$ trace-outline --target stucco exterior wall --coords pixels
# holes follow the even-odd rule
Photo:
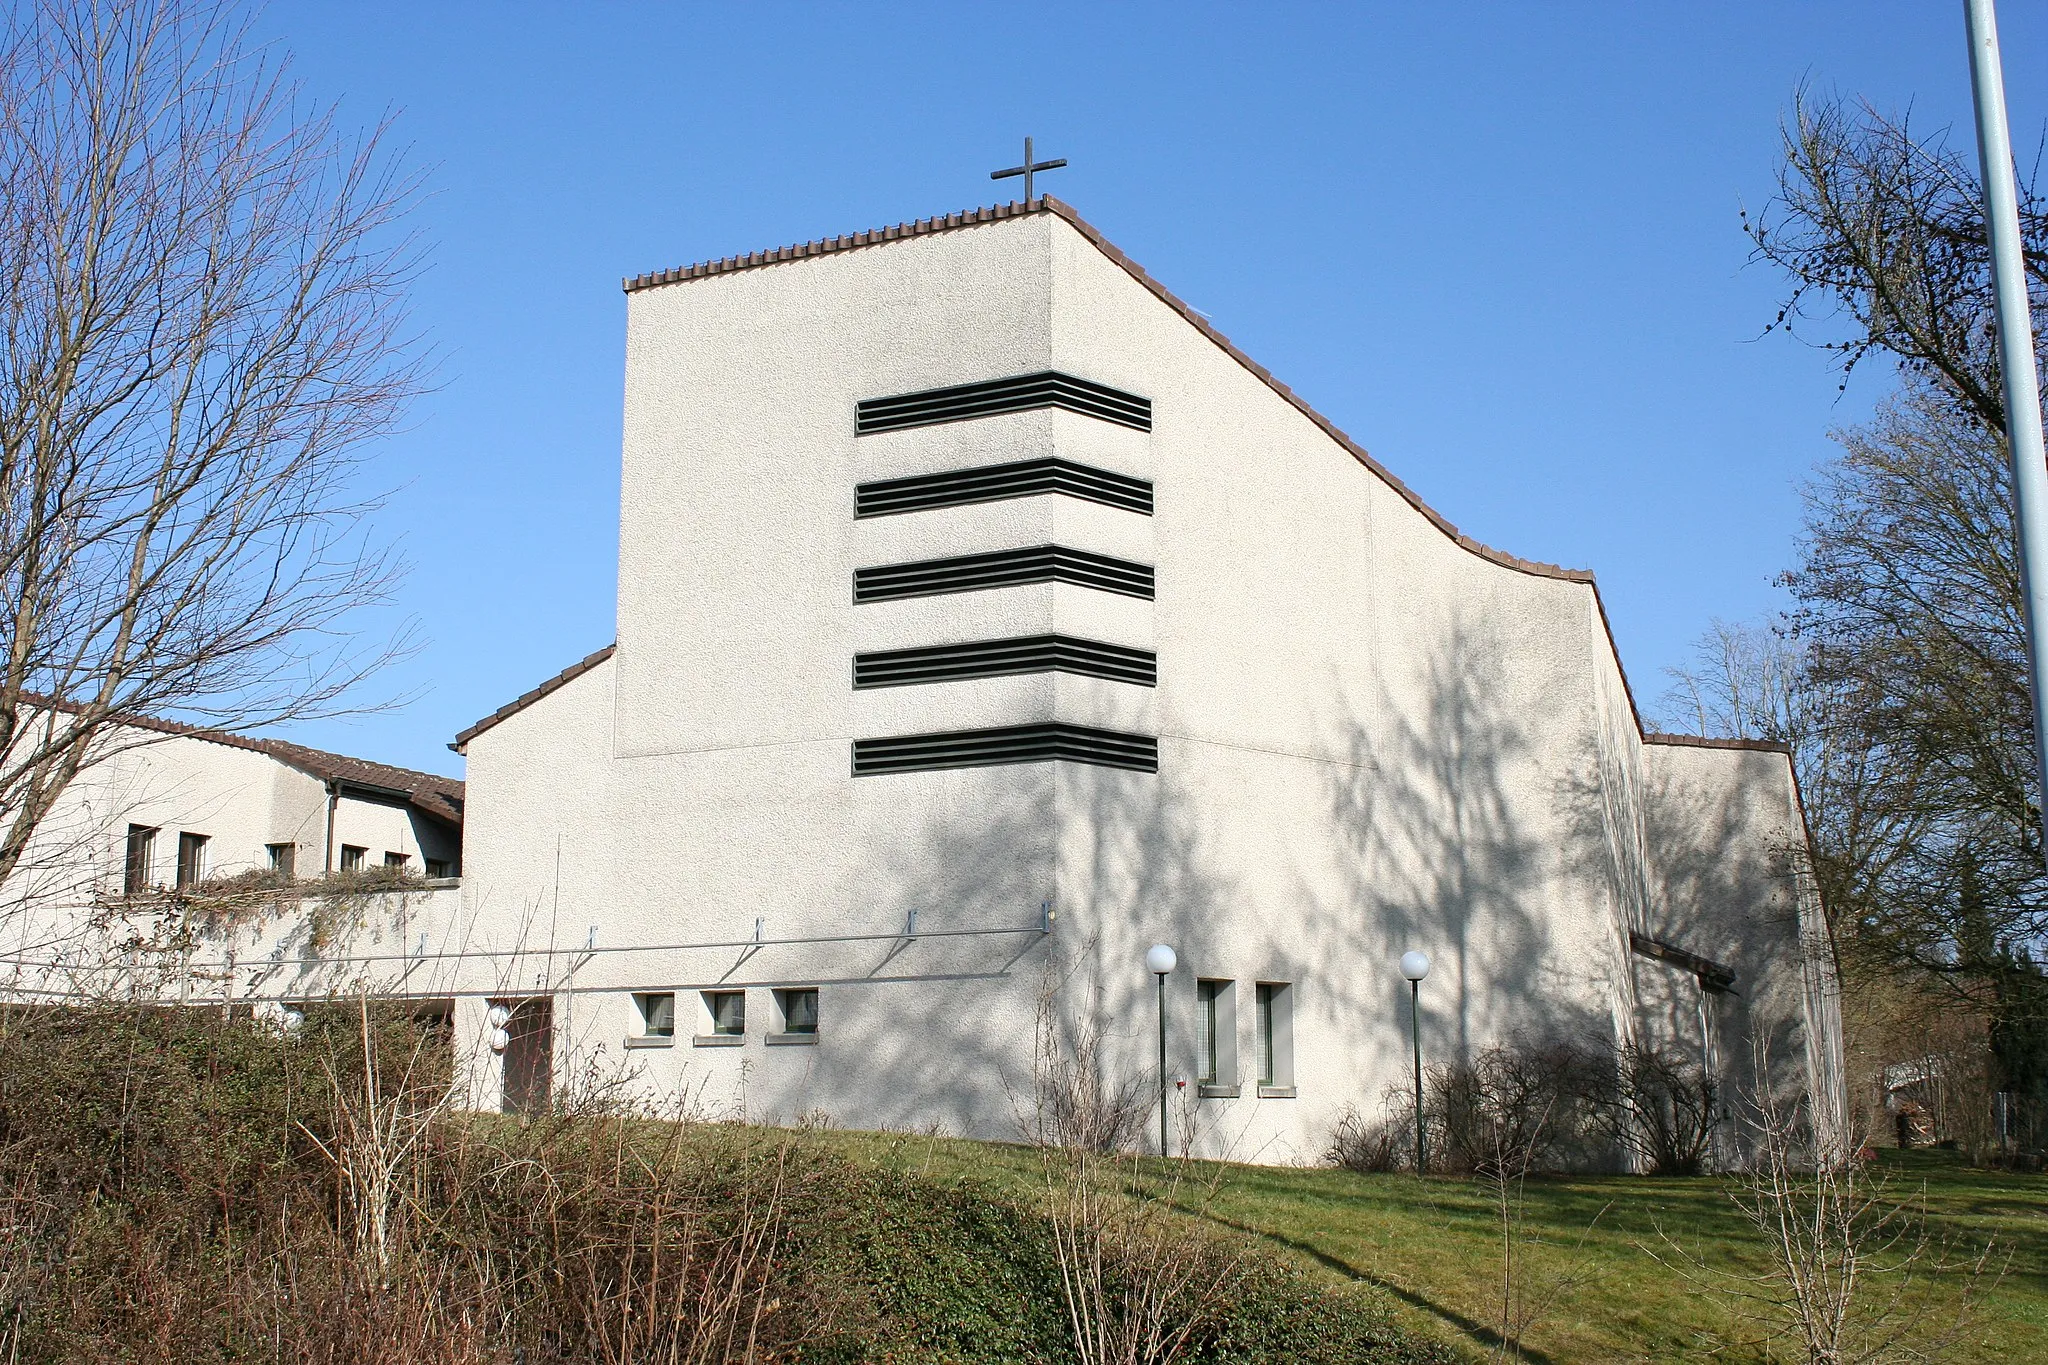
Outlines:
[[[1739,1113],[1762,1088],[1784,1097],[1809,1096],[1824,1143],[1838,1140],[1845,1107],[1838,992],[1822,909],[1805,866],[1806,837],[1789,759],[1781,752],[1666,742],[1644,746],[1653,865],[1653,897],[1645,931],[1679,945],[1712,944],[1712,955],[1736,971],[1734,992],[1711,1000],[1708,1026],[1731,1102]],[[1656,962],[1639,961],[1637,976],[1646,997],[1645,1023],[1666,1037],[1697,1036],[1699,994],[1692,984]]]
[[[1407,992],[1394,964],[1412,947],[1438,963],[1424,987],[1424,1049],[1435,1060],[1536,1034],[1632,1035],[1643,1007],[1627,930],[1658,923],[1687,878],[1691,769],[1647,756],[1591,584],[1474,553],[1058,216],[1039,215],[647,290],[630,295],[617,654],[471,741],[467,914],[479,926],[601,947],[554,996],[561,1066],[628,1066],[657,1094],[692,1094],[770,1120],[822,1109],[840,1123],[1015,1136],[1029,1097],[1039,1004],[1049,988],[1070,1037],[1100,1031],[1117,1075],[1148,1075],[1156,1021],[1144,946],[1173,943],[1182,963],[1168,982],[1169,1074],[1193,1078],[1196,980],[1235,982],[1238,1093],[1195,1098],[1200,1151],[1258,1161],[1315,1160],[1344,1106],[1373,1110],[1407,1068]],[[1064,763],[851,777],[854,739],[1053,719],[1160,737],[1157,775]],[[1158,652],[1157,688],[1051,674],[854,691],[848,672],[855,651],[1056,631]],[[1047,542],[1157,565],[1154,602],[1050,584],[854,606],[854,568]],[[855,521],[856,482],[1053,454],[1154,481],[1153,517],[1051,495]],[[856,437],[857,401],[1049,368],[1150,397],[1149,434],[1062,411],[1039,411]],[[1758,866],[1693,933],[1740,935],[1775,906],[1761,815],[1723,830]],[[1292,1073],[1259,1093],[1253,1003],[1258,982],[1288,983],[1293,1015]],[[706,989],[747,989],[750,1029],[739,1045],[693,1046],[697,997]],[[765,1038],[776,986],[820,988],[821,1032],[802,1045]],[[635,990],[678,993],[678,1038],[635,1048]],[[1741,808],[1787,808],[1789,773],[1743,772]],[[1752,937],[1760,977],[1781,970],[1782,941]],[[1758,1002],[1774,1030],[1798,1003],[1774,990]]]

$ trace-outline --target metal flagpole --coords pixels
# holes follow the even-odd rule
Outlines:
[[[2048,644],[2042,636],[2048,625],[2048,453],[2045,449],[2029,302],[2018,217],[2016,189],[1993,0],[1965,0],[1985,213],[1992,251],[2000,356],[2004,382],[2009,450],[2012,466],[2024,612],[2027,634],[2039,799],[2048,804]]]

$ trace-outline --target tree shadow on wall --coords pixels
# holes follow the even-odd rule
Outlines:
[[[979,1137],[1020,1138],[1029,1130],[1038,1004],[1048,982],[1056,988],[1061,1046],[1097,1048],[1109,1079],[1156,1078],[1154,985],[1142,956],[1153,941],[1172,941],[1186,965],[1173,977],[1174,1055],[1169,1067],[1192,1076],[1184,1014],[1192,1012],[1192,964],[1213,958],[1218,914],[1232,899],[1200,852],[1200,826],[1183,795],[1155,775],[1062,762],[1050,765],[877,779],[934,782],[954,789],[914,838],[899,841],[864,881],[890,890],[876,911],[903,919],[916,908],[921,931],[1037,925],[1050,907],[1052,931],[955,939],[921,938],[872,955],[876,973],[915,977],[894,989],[906,1007],[899,1026],[865,1030],[858,1075],[830,1076],[822,1065],[808,1080],[807,1097],[818,1107],[888,1127],[945,1129]]]
[[[1645,934],[1729,966],[1736,972],[1733,993],[1713,997],[1710,1027],[1724,1089],[1744,1112],[1743,1096],[1761,1084],[1783,1099],[1804,1091],[1807,1081],[1806,995],[1814,985],[1807,974],[1800,919],[1805,850],[1793,842],[1791,822],[1774,820],[1772,787],[1784,782],[1782,755],[1764,752],[1696,750],[1677,746],[1657,757],[1645,782],[1645,840],[1651,851],[1651,892],[1642,927]],[[1657,992],[1646,991],[1645,1010],[1659,1034],[1675,1039],[1697,1038],[1697,988],[1689,977],[1682,981],[1661,980]],[[1638,959],[1638,974],[1676,975],[1671,968]],[[1768,1076],[1754,1075],[1758,1057],[1770,1058]]]
[[[1425,1057],[1469,1059],[1477,1050],[1515,1036],[1566,1037],[1612,1028],[1607,1013],[1584,989],[1590,964],[1573,958],[1557,932],[1557,877],[1567,861],[1561,851],[1592,835],[1588,811],[1561,796],[1564,777],[1548,760],[1530,700],[1507,687],[1493,643],[1460,620],[1423,667],[1420,705],[1403,707],[1382,688],[1373,703],[1348,708],[1339,723],[1349,762],[1329,767],[1328,806],[1333,835],[1342,853],[1343,894],[1320,905],[1309,934],[1331,957],[1349,947],[1353,960],[1331,962],[1324,973],[1353,979],[1355,998],[1332,1001],[1382,1044],[1375,1051],[1384,1060],[1406,1058],[1407,985],[1396,967],[1405,950],[1427,951],[1435,967],[1421,989]],[[1568,768],[1584,762],[1581,748],[1562,751]]]

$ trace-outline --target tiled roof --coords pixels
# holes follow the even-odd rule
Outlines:
[[[460,780],[315,749],[286,741],[241,735],[151,716],[120,715],[113,718],[117,724],[257,752],[295,766],[324,782],[335,781],[403,795],[408,805],[435,820],[460,828],[463,820],[465,784]],[[76,708],[60,703],[67,710]]]
[[[615,642],[598,650],[506,704],[458,734],[448,747],[459,753],[464,752],[466,744],[475,737],[599,665],[612,656],[616,648]]]

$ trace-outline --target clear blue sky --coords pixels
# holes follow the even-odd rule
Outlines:
[[[1651,703],[1708,620],[1770,611],[1798,529],[1798,482],[1830,452],[1828,429],[1863,416],[1884,385],[1875,372],[1840,398],[1823,356],[1761,331],[1781,284],[1746,258],[1736,210],[1770,197],[1781,109],[1802,76],[1950,128],[1973,157],[1960,3],[1117,5],[292,3],[265,11],[257,31],[290,47],[307,91],[365,122],[390,109],[434,188],[418,219],[435,246],[415,314],[441,355],[442,385],[376,455],[372,475],[400,490],[381,522],[414,566],[402,601],[426,643],[383,687],[417,694],[402,710],[299,728],[295,738],[380,760],[459,774],[453,733],[613,637],[624,275],[1013,198],[986,173],[1016,160],[1023,134],[1072,165],[1042,181],[1473,536],[1521,556],[1596,570],[1636,693]],[[2017,144],[2031,151],[2048,114],[2048,7],[2009,0],[2001,17]]]

